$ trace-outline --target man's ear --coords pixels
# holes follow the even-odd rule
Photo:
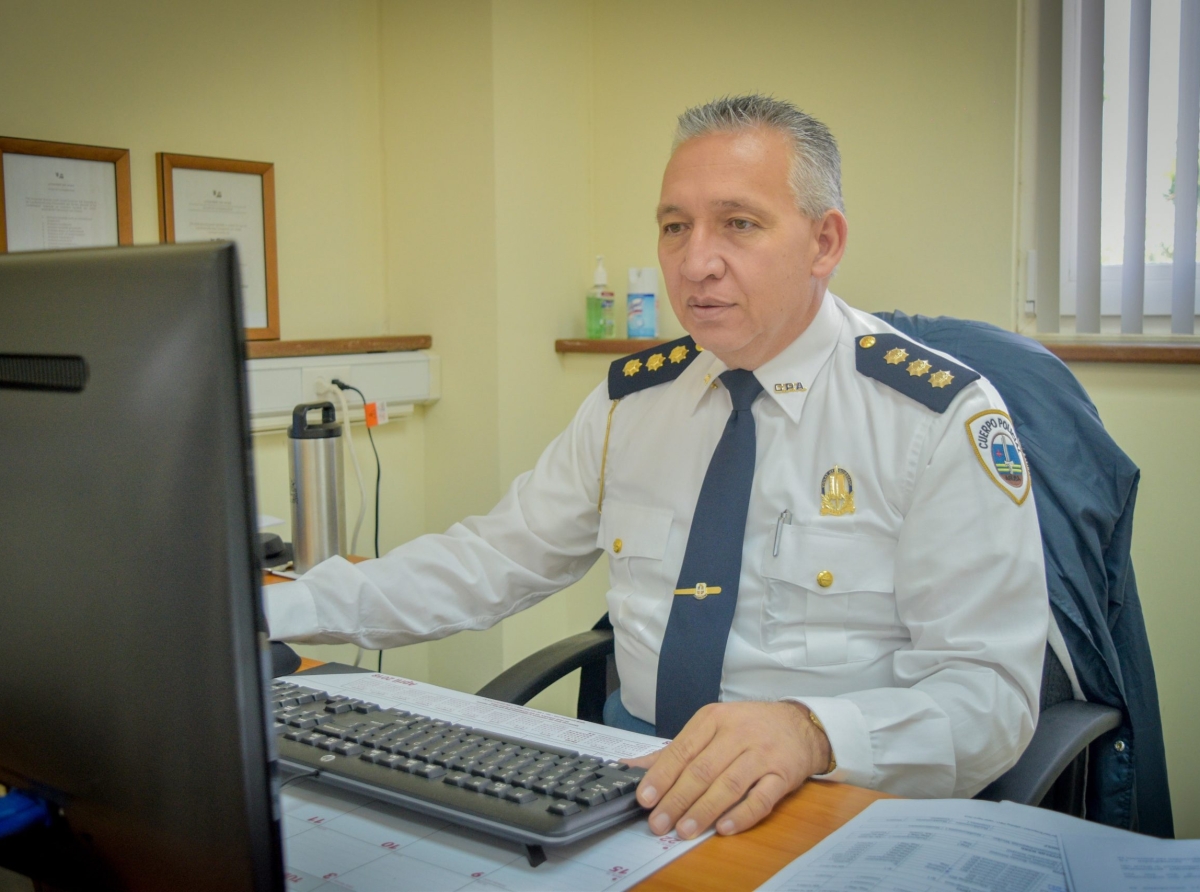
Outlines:
[[[814,278],[823,279],[831,276],[844,255],[848,237],[848,224],[844,215],[838,209],[829,209],[813,227],[818,246],[818,252],[814,260],[811,273]]]

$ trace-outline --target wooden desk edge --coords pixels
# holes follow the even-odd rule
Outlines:
[[[849,821],[876,800],[895,796],[849,785],[822,781],[810,781],[779,803],[770,816],[750,830],[732,837],[714,836],[637,885],[638,892],[726,892],[739,889],[754,890],[792,861]]]

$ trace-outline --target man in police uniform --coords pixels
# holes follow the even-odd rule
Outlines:
[[[295,583],[267,588],[268,618],[275,638],[391,647],[491,625],[580,579],[604,551],[610,563],[609,608],[622,687],[605,712],[610,722],[675,737],[671,746],[640,763],[651,767],[637,792],[656,832],[692,837],[714,824],[723,835],[749,828],[811,775],[918,797],[972,796],[1013,764],[1033,733],[1049,617],[1039,531],[1024,458],[998,393],[977,373],[906,338],[826,291],[847,242],[837,147],[825,126],[786,103],[753,96],[720,100],[683,113],[658,206],[659,257],[672,307],[690,337],[619,360],[531,471],[519,477],[494,510],[355,566],[335,557]]]

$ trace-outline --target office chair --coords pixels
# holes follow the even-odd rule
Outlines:
[[[1067,672],[1049,646],[1046,651],[1038,724],[1033,738],[1017,763],[976,798],[1020,802],[1166,837],[1173,836],[1154,676],[1128,556],[1138,470],[1104,431],[1093,404],[1065,365],[1036,342],[986,324],[947,318],[910,317],[897,311],[877,315],[911,337],[949,354],[984,374],[1003,395],[1026,451],[1037,494],[1051,605],[1087,701],[1075,700]],[[575,669],[581,669],[577,716],[601,724],[604,701],[620,685],[615,669],[612,628],[606,615],[590,630],[558,642],[515,664],[477,692],[482,696],[521,704]],[[1059,470],[1093,458],[1088,486],[1070,486]],[[1137,790],[1131,749],[1138,739]],[[1091,449],[1080,449],[1079,437],[1088,439]]]

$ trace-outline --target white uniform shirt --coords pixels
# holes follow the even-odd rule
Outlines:
[[[855,369],[857,340],[894,329],[828,294],[812,324],[794,343],[754,372],[766,391],[753,403],[757,452],[736,609],[724,658],[721,700],[796,699],[813,711],[826,729],[838,765],[831,778],[910,797],[972,796],[1015,762],[1035,728],[1049,614],[1040,535],[1031,493],[1020,505],[990,472],[969,431],[969,419],[1005,405],[985,378],[966,386],[942,415]],[[602,513],[597,513],[602,455],[611,402],[603,384],[586,399],[571,423],[487,516],[469,518],[441,535],[421,536],[377,560],[354,565],[335,557],[299,580],[265,589],[272,637],[321,643],[352,641],[371,648],[396,646],[490,625],[577,581],[604,551],[610,564],[609,604],[624,706],[635,716],[654,723],[658,656],[701,484],[732,407],[716,377],[727,367],[713,354],[702,351],[676,380],[625,396],[611,413]],[[837,465],[853,484],[854,513],[822,515],[821,480]]]

